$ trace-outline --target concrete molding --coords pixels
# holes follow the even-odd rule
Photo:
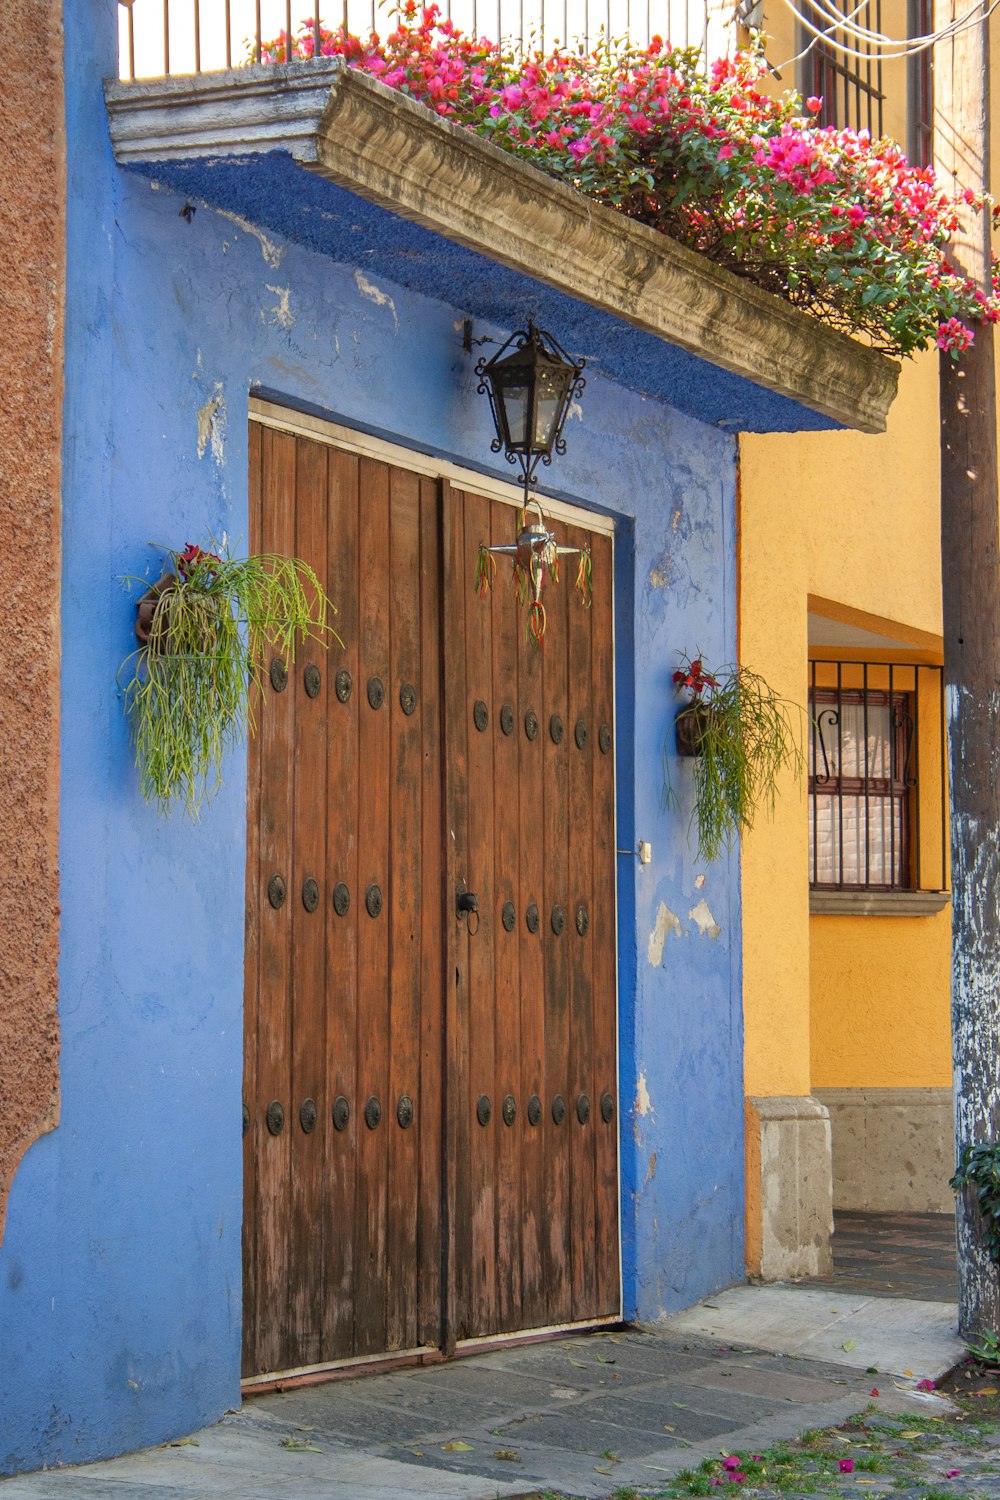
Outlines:
[[[817,1089],[816,1096],[829,1110],[832,1139],[834,1208],[847,1210],[952,1213],[955,1197],[948,1184],[955,1162],[954,1113],[952,1091],[946,1088],[855,1088]]]
[[[371,78],[336,61],[253,67],[223,73],[105,86],[116,160],[130,166],[286,151],[297,164],[394,213],[732,372],[863,432],[883,432],[900,373],[898,364],[811,318],[646,226],[632,222]]]
[[[809,915],[920,917],[934,915],[951,904],[951,894],[947,892],[812,890],[809,897]]]

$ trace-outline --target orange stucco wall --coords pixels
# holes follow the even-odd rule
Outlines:
[[[4,206],[3,274],[0,278],[0,325],[7,334],[0,397],[3,475],[0,484],[0,596],[4,601],[5,628],[0,635],[0,859],[4,870],[0,888],[0,1235],[11,1177],[26,1147],[58,1118],[58,1035],[57,1000],[58,890],[57,870],[61,418],[65,171],[61,5],[52,0],[6,0],[0,38],[0,182]]]

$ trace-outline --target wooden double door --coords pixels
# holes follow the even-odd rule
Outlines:
[[[250,423],[251,547],[301,556],[313,565],[336,606],[344,649],[300,648],[294,668],[273,662],[250,755],[244,1107],[244,1378],[417,1350],[452,1351],[460,1340],[615,1317],[620,1313],[613,740],[612,546],[610,537],[556,522],[560,542],[592,548],[594,606],[583,608],[567,560],[561,584],[547,588],[548,631],[541,649],[528,639],[504,559],[487,600],[473,591],[479,542],[513,540],[515,507],[308,437]],[[460,892],[475,894],[478,911],[458,913]]]

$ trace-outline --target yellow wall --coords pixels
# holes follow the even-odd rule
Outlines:
[[[910,640],[914,631],[937,636],[941,630],[936,356],[925,355],[907,364],[885,436],[869,437],[848,433],[743,438],[741,449],[741,586],[740,657],[787,696],[805,706],[808,689],[807,608],[810,594],[901,626],[889,632]],[[947,910],[932,917],[811,917],[808,908],[808,826],[805,788],[791,783],[783,790],[773,823],[760,822],[745,842],[743,856],[745,1087],[747,1095],[804,1094],[823,1087],[946,1085],[950,1076],[948,981],[950,919]]]

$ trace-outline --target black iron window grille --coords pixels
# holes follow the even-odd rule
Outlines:
[[[904,891],[946,889],[947,818],[942,668],[936,666],[817,661],[811,663],[809,755],[809,849],[811,886],[817,889]]]
[[[933,163],[933,100],[932,47],[927,48],[907,58],[907,157],[914,166],[924,167]],[[933,30],[933,0],[907,0],[908,35],[913,38],[931,34]]]
[[[820,97],[823,102],[818,124],[869,131],[873,137],[881,136],[883,129],[882,63],[880,54],[868,43],[862,42],[832,22],[827,11],[810,7],[805,11],[812,23],[824,35],[818,36],[802,27],[803,45],[809,45],[801,75],[802,95]],[[832,0],[831,7],[859,25],[878,32],[882,29],[880,0],[863,0],[859,6],[847,0]]]

